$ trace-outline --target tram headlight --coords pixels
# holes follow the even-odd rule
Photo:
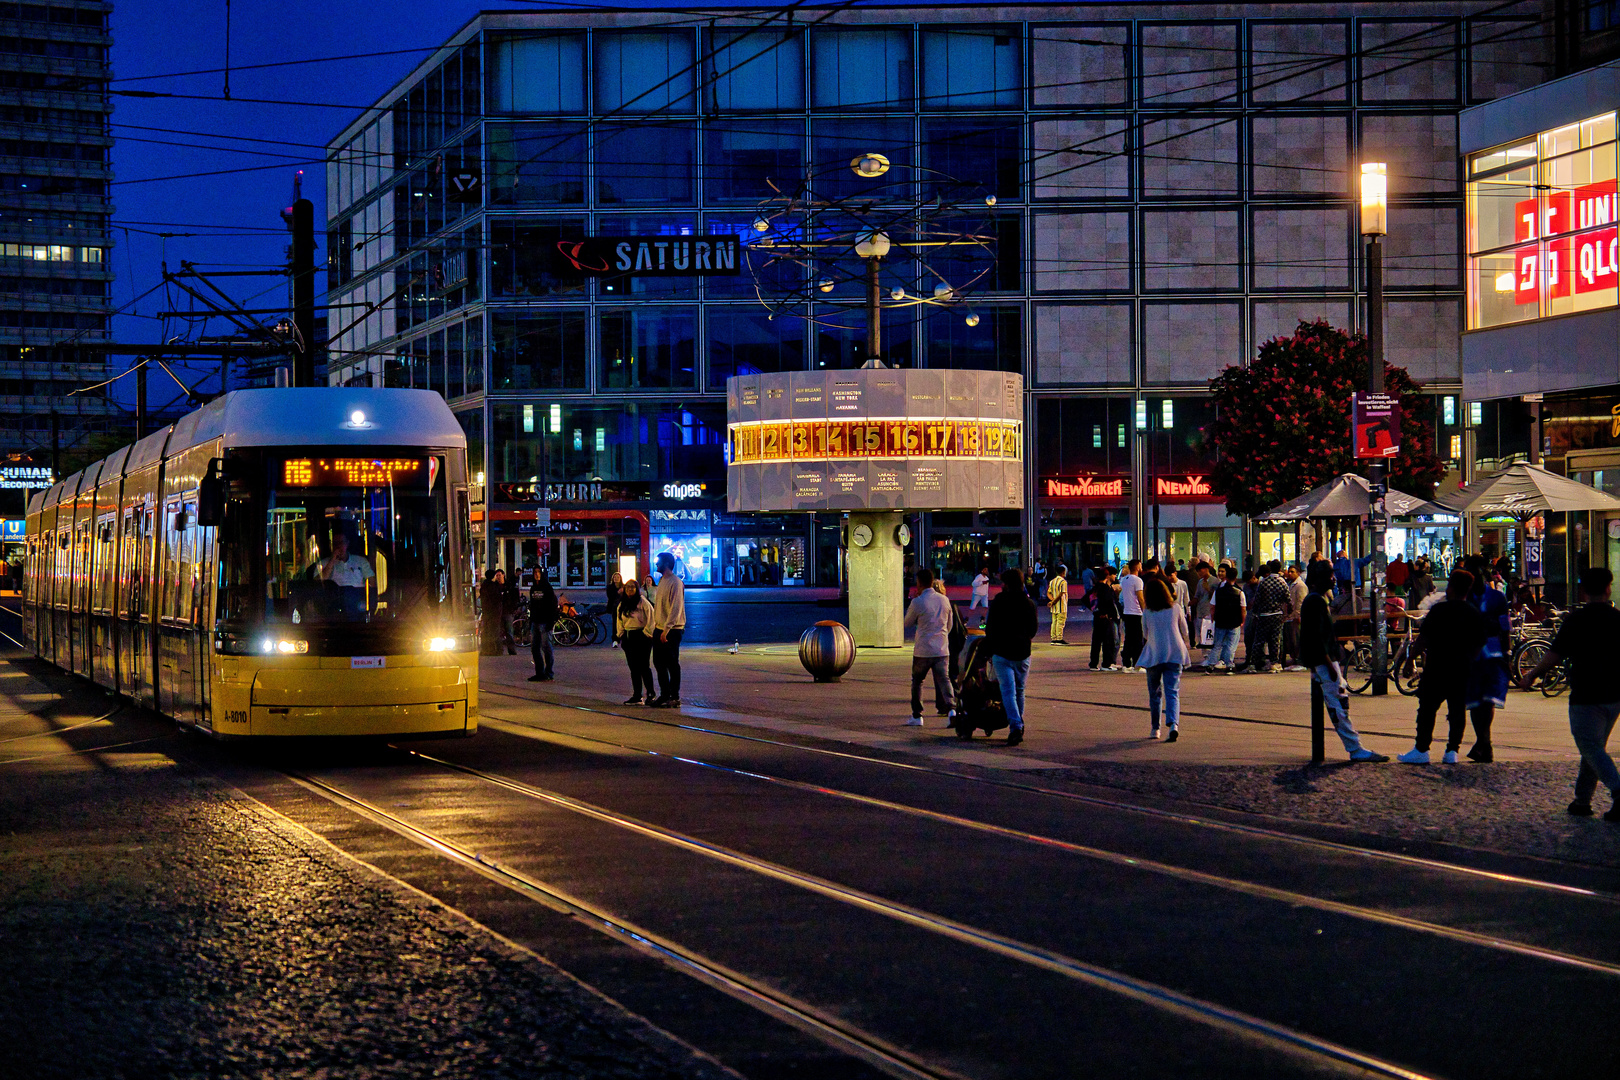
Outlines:
[[[432,652],[451,652],[456,651],[457,641],[455,637],[433,637],[424,641],[423,646],[425,651]]]
[[[291,640],[283,639],[275,642],[274,651],[279,654],[284,655],[306,654],[308,650],[308,642],[303,640]],[[270,644],[267,639],[266,646]]]

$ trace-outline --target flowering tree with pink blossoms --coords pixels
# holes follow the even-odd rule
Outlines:
[[[1245,367],[1230,367],[1210,382],[1217,418],[1204,432],[1214,452],[1213,491],[1224,498],[1229,513],[1252,515],[1265,512],[1340,474],[1360,469],[1351,454],[1350,411],[1353,392],[1367,385],[1368,357],[1365,336],[1347,333],[1320,320],[1300,323],[1293,336],[1275,338],[1261,345],[1256,361]],[[1401,453],[1388,462],[1390,486],[1420,497],[1429,497],[1444,473],[1419,396],[1420,386],[1404,369],[1385,363],[1385,390],[1402,398]]]

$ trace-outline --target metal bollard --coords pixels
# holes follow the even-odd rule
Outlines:
[[[1311,681],[1311,729],[1312,751],[1311,764],[1318,765],[1325,763],[1325,700],[1322,687],[1313,674]]]

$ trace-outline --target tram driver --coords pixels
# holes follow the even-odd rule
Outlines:
[[[333,554],[318,563],[316,580],[332,583],[338,590],[340,612],[344,617],[363,618],[367,615],[367,585],[376,578],[372,565],[365,556],[350,550],[350,539],[346,531],[338,529],[333,538]]]

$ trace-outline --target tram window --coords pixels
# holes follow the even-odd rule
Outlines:
[[[467,614],[465,572],[451,565],[449,537],[450,515],[442,458],[395,459],[369,471],[348,468],[341,462],[316,461],[313,469],[302,468],[312,460],[276,461],[268,463],[269,493],[266,509],[264,607],[267,618],[298,623],[393,622]],[[226,591],[240,586],[226,579]]]

